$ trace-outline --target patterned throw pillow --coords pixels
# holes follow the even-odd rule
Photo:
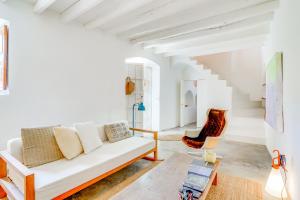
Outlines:
[[[53,127],[44,127],[42,128],[25,128],[21,129],[21,134],[23,146],[23,161],[25,165],[29,167],[33,167],[48,163],[54,161],[64,158],[59,148],[55,139],[54,134]]]
[[[131,132],[129,130],[128,124],[124,122],[118,122],[120,123],[115,123],[107,125],[104,126],[104,129],[109,141],[111,143],[119,141],[133,136]]]

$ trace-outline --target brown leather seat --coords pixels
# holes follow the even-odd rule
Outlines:
[[[183,137],[182,140],[186,145],[193,148],[200,149],[204,144],[207,137],[219,137],[222,133],[227,122],[226,119],[225,115],[226,111],[224,110],[214,109],[210,109],[208,113],[208,118],[204,126],[200,132],[199,133],[198,137],[194,138],[193,138],[186,136]]]

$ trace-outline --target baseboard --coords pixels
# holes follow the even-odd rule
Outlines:
[[[245,136],[237,135],[227,134],[224,136],[225,140],[235,141],[240,142],[253,144],[266,145],[266,139],[263,137],[257,137]]]

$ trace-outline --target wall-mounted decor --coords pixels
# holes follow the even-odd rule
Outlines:
[[[129,95],[133,93],[135,89],[135,83],[131,80],[132,79],[128,76],[126,79],[125,89],[126,95]]]
[[[282,132],[284,131],[283,106],[283,64],[282,60],[283,58],[283,54],[278,52],[273,57],[269,63],[266,70],[266,115],[265,119],[268,124],[277,131]]]

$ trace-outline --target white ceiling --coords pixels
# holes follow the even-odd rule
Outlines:
[[[63,22],[79,21],[88,29],[98,29],[108,33],[130,41],[135,44],[141,45],[145,48],[153,48],[155,52],[169,56],[180,55],[191,56],[208,54],[234,50],[254,46],[261,46],[264,42],[269,31],[269,25],[273,18],[273,12],[279,5],[279,0],[27,0],[34,5],[34,12],[41,14],[49,9],[59,13]]]

